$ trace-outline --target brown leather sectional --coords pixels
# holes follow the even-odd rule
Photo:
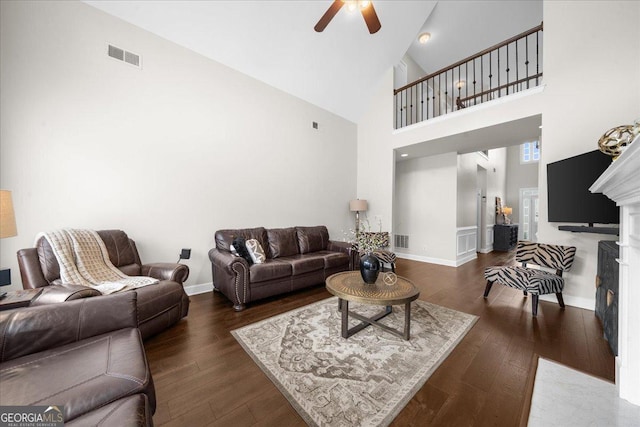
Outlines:
[[[104,425],[109,426],[153,426],[152,415],[155,411],[155,390],[145,354],[141,335],[137,325],[136,292],[132,291],[95,298],[84,298],[62,304],[38,306],[0,312],[0,402],[0,406],[45,406],[56,405],[62,412],[66,426]]]
[[[189,275],[189,268],[184,264],[166,263],[142,264],[134,241],[128,237],[126,233],[120,230],[103,230],[98,233],[106,245],[111,262],[125,274],[133,276],[148,276],[158,279],[160,283],[136,289],[137,299],[138,326],[145,339],[170,327],[188,314],[189,300],[182,285]],[[49,244],[45,238],[39,238],[35,248],[21,249],[17,254],[24,289],[35,288],[44,288],[43,292],[31,305],[37,305],[95,296],[101,294],[94,289],[78,285],[61,283],[60,268]]]
[[[271,229],[259,228],[218,230],[215,234],[215,247],[208,252],[211,261],[214,289],[224,294],[233,304],[235,311],[242,311],[247,303],[272,296],[324,283],[326,277],[335,273],[352,269],[354,254],[349,243],[330,240],[326,226],[298,227]],[[246,240],[257,239],[264,251],[267,259],[264,263],[250,265],[244,258],[233,255],[230,251],[230,246],[238,235]]]

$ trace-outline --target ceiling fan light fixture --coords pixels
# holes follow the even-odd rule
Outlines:
[[[431,36],[432,35],[428,32],[423,32],[425,33],[421,33],[418,38],[419,43],[424,44],[425,44],[430,40]]]
[[[359,8],[368,30],[370,34],[374,34],[381,29],[381,24],[376,12],[373,3],[370,1],[358,0],[334,0],[332,4],[322,16],[313,29],[317,32],[323,32],[327,26],[342,7],[346,5],[348,12],[353,12]]]

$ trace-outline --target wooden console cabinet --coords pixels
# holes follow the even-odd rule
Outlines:
[[[598,244],[598,255],[596,285],[596,298],[595,313],[602,323],[604,335],[614,355],[618,355],[618,305],[619,283],[619,268],[616,258],[619,258],[619,246],[613,241],[600,241]]]
[[[518,224],[495,224],[494,227],[494,235],[493,250],[498,251],[508,251],[512,250],[516,247],[518,239]]]

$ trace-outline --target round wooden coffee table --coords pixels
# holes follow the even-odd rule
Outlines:
[[[326,287],[329,292],[338,297],[338,308],[342,316],[342,338],[348,338],[371,324],[406,340],[410,340],[410,318],[411,302],[417,299],[420,293],[413,283],[407,279],[399,276],[387,276],[391,273],[380,273],[375,284],[367,284],[363,281],[359,271],[350,271],[333,274],[326,279]],[[392,306],[405,304],[405,318],[403,332],[377,322],[392,312]],[[349,301],[357,302],[365,304],[385,306],[385,310],[369,318],[349,310]],[[362,323],[351,328],[347,327],[349,316],[359,319]],[[387,282],[396,282],[390,285],[385,283],[385,279],[393,279],[397,280],[387,280]]]

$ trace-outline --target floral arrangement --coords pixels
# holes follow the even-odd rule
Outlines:
[[[349,233],[349,240],[352,244],[353,248],[361,254],[370,254],[377,250],[389,246],[389,237],[388,233],[380,231],[381,232],[370,231],[370,227],[368,221],[366,220],[361,222],[362,227],[360,231],[350,230]]]

